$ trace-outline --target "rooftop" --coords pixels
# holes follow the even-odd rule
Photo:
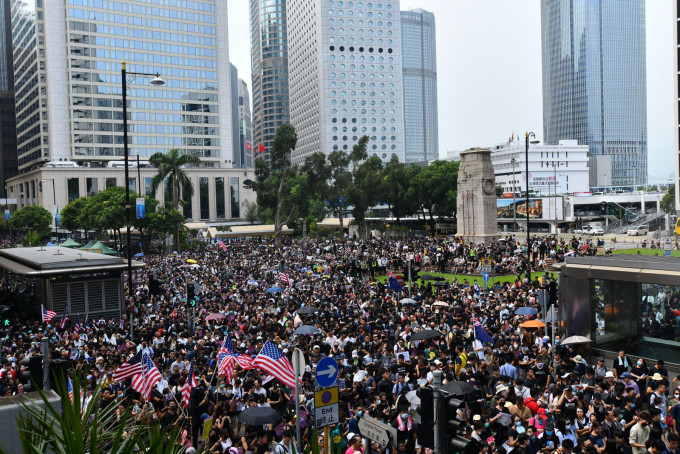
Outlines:
[[[74,273],[74,274],[116,270],[122,270],[127,268],[127,259],[120,257],[113,257],[102,254],[57,246],[49,247],[35,247],[0,249],[0,267],[18,274],[34,276]],[[144,262],[132,261],[133,268],[140,268],[145,266]]]
[[[659,250],[659,256],[628,254],[619,254],[608,256],[584,257],[567,257],[566,261],[566,265],[621,268],[640,269],[647,269],[680,272],[680,261],[677,257],[665,256],[663,250]]]

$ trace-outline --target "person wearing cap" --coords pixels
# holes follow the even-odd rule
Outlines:
[[[621,375],[625,388],[625,389],[629,389],[629,388],[634,390],[636,398],[640,400],[640,391],[636,382],[634,381],[633,380],[630,372],[625,372]]]
[[[594,368],[594,374],[597,378],[599,376],[604,377],[608,370],[608,369],[605,365],[605,358],[603,357],[599,357],[596,365]]]

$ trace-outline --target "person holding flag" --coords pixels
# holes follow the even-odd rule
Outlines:
[[[57,314],[56,312],[45,309],[43,305],[41,305],[42,320],[43,324],[45,322],[50,323],[51,321]]]
[[[191,363],[186,381],[181,391],[182,395],[182,400],[184,404],[185,408],[189,406],[189,400],[192,389],[198,385],[195,379],[194,372],[194,362]]]

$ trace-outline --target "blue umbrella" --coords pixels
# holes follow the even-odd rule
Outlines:
[[[138,258],[145,257],[145,254],[140,252],[141,253],[138,253],[134,254],[134,257]]]
[[[273,286],[273,287],[267,289],[266,292],[269,293],[275,293],[282,292],[283,289],[281,287],[277,286]]]
[[[535,315],[539,312],[537,310],[531,307],[519,307],[515,312],[515,314],[520,315]]]

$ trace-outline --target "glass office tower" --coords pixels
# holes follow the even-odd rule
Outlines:
[[[219,166],[220,161],[233,160],[231,86],[228,47],[226,2],[211,0],[182,1],[84,0],[11,0],[19,166],[23,172],[41,165],[45,162],[75,161],[82,165],[100,166],[123,158],[121,61],[126,60],[128,72],[159,73],[167,84],[161,87],[151,86],[148,79],[138,77],[128,80],[129,147],[131,157],[138,152],[142,159],[173,148],[199,156],[209,166]]]
[[[280,125],[290,121],[289,106],[288,57],[288,40],[286,16],[286,0],[250,0],[250,15],[252,87],[253,110],[252,115],[254,159],[261,157],[268,158],[276,132]],[[260,153],[260,144],[265,149]]]
[[[408,163],[438,159],[439,155],[438,144],[437,75],[436,60],[436,35],[434,14],[421,9],[415,9],[408,11],[401,11],[401,18],[403,55],[405,154],[405,162]]]
[[[630,186],[647,184],[647,148],[645,6],[644,0],[541,0],[543,87],[544,142],[548,144],[555,144],[564,139],[576,139],[579,143],[588,144],[593,155],[612,155],[611,186]]]

